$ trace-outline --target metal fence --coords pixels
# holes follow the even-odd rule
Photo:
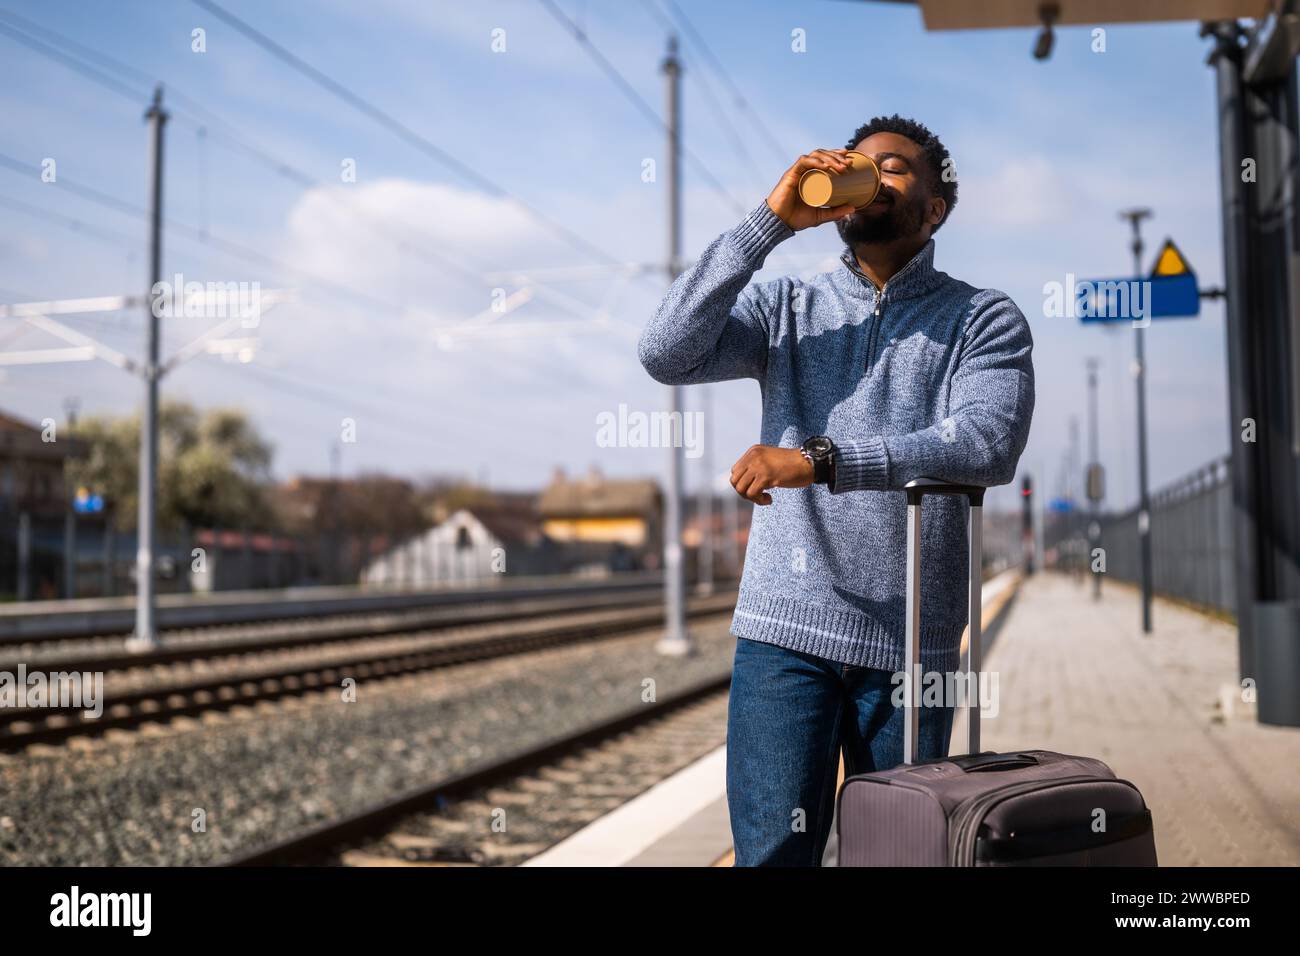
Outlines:
[[[428,533],[400,536],[392,532],[295,534],[249,530],[183,529],[158,532],[154,557],[156,588],[158,594],[363,584],[397,587],[422,587],[494,578],[508,568],[513,575],[612,573],[647,568],[644,550],[603,542],[499,541],[492,535],[479,540],[451,538],[430,540]],[[0,512],[0,602],[128,595],[135,592],[136,535],[134,529],[118,530],[102,518],[18,515]],[[698,547],[685,552],[688,580],[696,580]],[[714,569],[719,582],[731,579],[725,566]]]
[[[155,547],[156,588],[161,593],[355,583],[367,556],[367,544],[383,546],[390,540],[380,536],[293,536],[243,531],[183,530],[158,532]],[[43,600],[132,594],[135,589],[136,536],[133,529],[119,530],[103,519],[80,516],[70,525],[65,515],[28,516],[0,512],[0,600]],[[201,573],[196,573],[195,558],[202,552]]]
[[[1214,461],[1151,495],[1150,517],[1154,592],[1232,614],[1236,614],[1230,459],[1225,457]],[[1104,516],[1100,521],[1107,576],[1135,583],[1140,581],[1137,507],[1123,514]]]

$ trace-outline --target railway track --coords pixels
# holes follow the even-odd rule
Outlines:
[[[316,606],[305,600],[295,604],[316,607],[311,613],[285,614],[255,619],[236,616],[213,624],[182,624],[161,628],[161,648],[145,654],[129,652],[125,646],[131,632],[104,631],[93,634],[75,630],[21,636],[0,634],[0,658],[27,662],[32,659],[121,658],[123,663],[156,658],[157,654],[210,644],[255,641],[263,636],[284,635],[313,631],[358,631],[391,623],[398,628],[403,620],[418,622],[480,615],[480,619],[491,619],[491,615],[507,615],[516,607],[533,607],[560,602],[569,606],[601,606],[610,602],[657,601],[663,589],[650,587],[640,580],[581,590],[570,587],[548,592],[531,589],[524,591],[485,591],[481,593],[429,594],[424,605],[416,602],[419,594],[410,595],[411,604],[400,606],[378,606],[363,610],[329,610],[329,601]]]
[[[439,587],[416,590],[373,590],[356,586],[316,587],[217,593],[204,598],[198,595],[161,595],[156,610],[158,627],[172,634],[194,629],[209,631],[285,621],[319,620],[420,609],[461,607],[482,603],[565,596],[573,598],[636,592],[649,595],[662,590],[662,577],[655,572],[627,572],[600,579],[563,575],[521,577],[461,588]],[[136,619],[133,597],[0,604],[0,647],[20,647],[23,654],[41,642],[77,640],[95,642],[130,636]]]
[[[47,640],[27,648],[25,654],[8,653],[0,668],[12,670],[20,661],[30,669],[106,672],[184,663],[230,655],[254,653],[506,621],[527,619],[543,615],[597,609],[656,605],[660,595],[631,592],[601,595],[499,601],[467,606],[455,606],[399,612],[363,614],[256,625],[233,625],[164,633],[160,649],[145,653],[127,651],[123,639],[106,638],[87,650],[84,640],[71,640],[72,648],[61,648],[61,642]]]
[[[642,704],[618,716],[495,759],[275,842],[248,850],[222,862],[226,866],[333,865],[496,865],[522,862],[721,744],[725,736],[725,708],[730,672],[703,680],[658,702]],[[544,810],[519,810],[520,803],[545,804]],[[584,795],[583,786],[599,791]]]
[[[387,641],[370,641],[290,655],[277,660],[237,664],[220,673],[207,672],[170,675],[134,688],[105,687],[102,714],[96,718],[75,707],[0,708],[0,751],[12,751],[37,743],[48,744],[118,728],[125,728],[242,705],[249,705],[341,685],[345,679],[374,680],[620,634],[662,623],[662,606],[656,603],[632,607],[561,613],[521,620],[504,619],[473,629],[473,633],[435,633]],[[723,613],[734,607],[734,595],[726,594],[696,599],[687,606],[691,617]]]

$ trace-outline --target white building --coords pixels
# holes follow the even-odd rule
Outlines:
[[[445,521],[398,545],[371,561],[362,572],[361,582],[368,585],[423,587],[451,583],[479,582],[506,574],[537,574],[553,569],[544,566],[549,544],[531,510],[485,506],[454,511]]]

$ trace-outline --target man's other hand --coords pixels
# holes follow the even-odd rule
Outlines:
[[[766,490],[772,488],[797,488],[811,486],[815,475],[813,463],[805,457],[800,449],[755,445],[748,449],[732,468],[730,475],[731,484],[740,495],[759,505],[768,505],[773,500]]]

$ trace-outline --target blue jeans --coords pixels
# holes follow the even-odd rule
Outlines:
[[[903,709],[892,704],[893,672],[845,664],[769,644],[738,637],[729,700],[727,740],[727,795],[737,866],[819,866],[831,829],[841,747],[847,776],[887,769],[903,762]],[[926,706],[920,708],[919,760],[947,756],[955,708]]]

